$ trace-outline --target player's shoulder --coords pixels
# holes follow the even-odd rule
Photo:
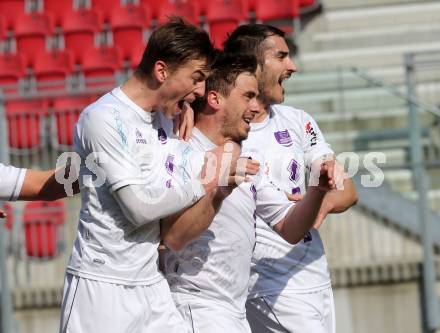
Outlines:
[[[279,104],[273,104],[275,105],[271,105],[271,110],[273,115],[287,119],[289,121],[296,121],[300,120],[313,119],[311,115],[302,109],[296,108],[292,106],[290,106]]]
[[[110,122],[114,122],[115,118],[120,118],[124,117],[126,113],[121,112],[121,103],[109,93],[104,95],[86,107],[81,114],[77,124],[81,125],[88,124],[91,126],[97,126],[96,129],[101,128]]]
[[[273,104],[275,105],[271,105],[271,113],[274,118],[282,119],[281,120],[282,122],[286,124],[296,124],[301,123],[307,114],[304,110],[290,106],[279,104]]]

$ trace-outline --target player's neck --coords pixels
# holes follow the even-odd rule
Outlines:
[[[220,122],[212,117],[207,116],[197,120],[195,124],[198,130],[217,146],[223,145],[227,141],[231,138],[225,137],[222,133],[221,126],[219,126]]]
[[[269,109],[270,106],[259,100],[258,102],[259,106],[259,112],[255,114],[254,119],[253,117],[252,123],[260,123],[264,121],[268,117],[270,112]]]
[[[140,79],[133,75],[121,86],[121,89],[128,97],[131,100],[145,111],[150,112],[154,111],[156,105],[157,95],[156,91],[155,91],[149,87],[148,83],[141,81]]]

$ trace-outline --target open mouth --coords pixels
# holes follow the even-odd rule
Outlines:
[[[283,75],[279,78],[278,83],[282,88],[284,88],[283,85],[285,81],[289,79],[291,75],[290,74],[288,75]]]
[[[255,116],[251,115],[249,116],[245,116],[243,117],[243,121],[248,125],[250,126],[250,124],[254,117]]]
[[[184,99],[177,101],[177,107],[179,111],[179,113],[182,113],[189,105],[189,103]]]

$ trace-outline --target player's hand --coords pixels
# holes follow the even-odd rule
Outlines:
[[[297,202],[302,200],[303,198],[304,200],[304,195],[298,194],[291,194],[287,192],[285,192],[286,195],[289,201]]]
[[[335,161],[333,160],[328,160],[330,161],[326,161],[321,164],[319,180],[318,187],[320,191],[327,192],[336,189],[336,184],[334,174],[334,169]]]
[[[241,146],[234,142],[230,141],[221,146],[217,147],[205,154],[205,163],[202,169],[201,177],[201,181],[205,188],[205,191],[208,192],[217,187],[229,187],[229,189],[223,189],[230,191],[242,182],[248,180],[248,175],[252,175],[257,173],[259,168],[259,163],[253,160],[240,158],[241,150]]]
[[[184,105],[183,110],[178,117],[175,118],[173,122],[173,130],[174,134],[179,135],[179,139],[183,139],[188,142],[192,134],[192,130],[194,126],[194,112],[189,103],[185,102]]]
[[[6,218],[7,216],[7,215],[4,211],[0,209],[0,218]]]

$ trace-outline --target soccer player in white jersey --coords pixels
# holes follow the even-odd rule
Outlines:
[[[317,228],[328,213],[338,213],[346,210],[356,202],[357,195],[351,179],[344,179],[343,190],[330,191],[325,198],[315,225],[299,244],[292,246],[264,223],[261,219],[257,218],[257,244],[254,252],[249,297],[247,304],[247,315],[253,332],[259,333],[270,332],[335,333],[335,317],[330,275],[324,250]],[[254,119],[248,139],[243,144],[243,148],[256,150],[263,154],[271,177],[276,185],[288,193],[298,195],[305,195],[305,172],[315,160],[334,155],[312,117],[303,111],[287,106],[280,105],[284,98],[283,81],[297,70],[289,55],[289,51],[282,31],[274,27],[260,24],[239,26],[228,38],[224,45],[226,52],[255,55],[261,67],[258,77],[260,97],[262,108]],[[334,166],[334,161],[327,162]]]
[[[164,242],[169,249],[164,251],[162,262],[177,306],[192,328],[192,332],[201,333],[250,333],[250,328],[246,319],[245,310],[252,253],[255,243],[255,217],[259,216],[285,240],[294,243],[301,240],[314,222],[323,198],[333,182],[332,176],[327,174],[327,165],[322,165],[320,185],[310,189],[304,199],[296,205],[287,199],[286,195],[271,183],[263,174],[250,182],[245,182],[234,188],[219,188],[212,198],[206,196],[191,208],[163,220],[161,230]],[[194,149],[202,152],[212,149],[228,140],[240,142],[246,138],[250,127],[250,123],[258,106],[257,100],[258,88],[255,72],[257,65],[255,57],[222,57],[213,66],[212,73],[207,79],[205,97],[194,106],[196,111],[196,123],[190,143]],[[253,153],[243,151],[245,157]]]
[[[168,170],[173,163],[198,167],[204,163],[202,154],[198,163],[190,159],[191,151],[185,148],[175,156],[168,152],[180,148],[178,140],[173,138],[171,118],[182,112],[184,105],[204,94],[204,82],[208,72],[208,60],[213,50],[209,37],[204,30],[177,19],[165,24],[152,33],[142,59],[135,73],[120,87],[116,88],[89,106],[82,112],[74,133],[74,146],[83,163],[80,169],[80,183],[82,203],[78,226],[77,236],[67,268],[61,314],[60,332],[86,332],[107,333],[136,332],[184,332],[188,329],[172,302],[168,286],[158,269],[157,250],[159,242],[159,219],[176,212],[194,203],[218,186],[219,168],[215,169],[210,181],[202,185],[200,179],[181,179],[182,187],[169,184]],[[232,163],[239,153],[237,147],[232,147]]]

